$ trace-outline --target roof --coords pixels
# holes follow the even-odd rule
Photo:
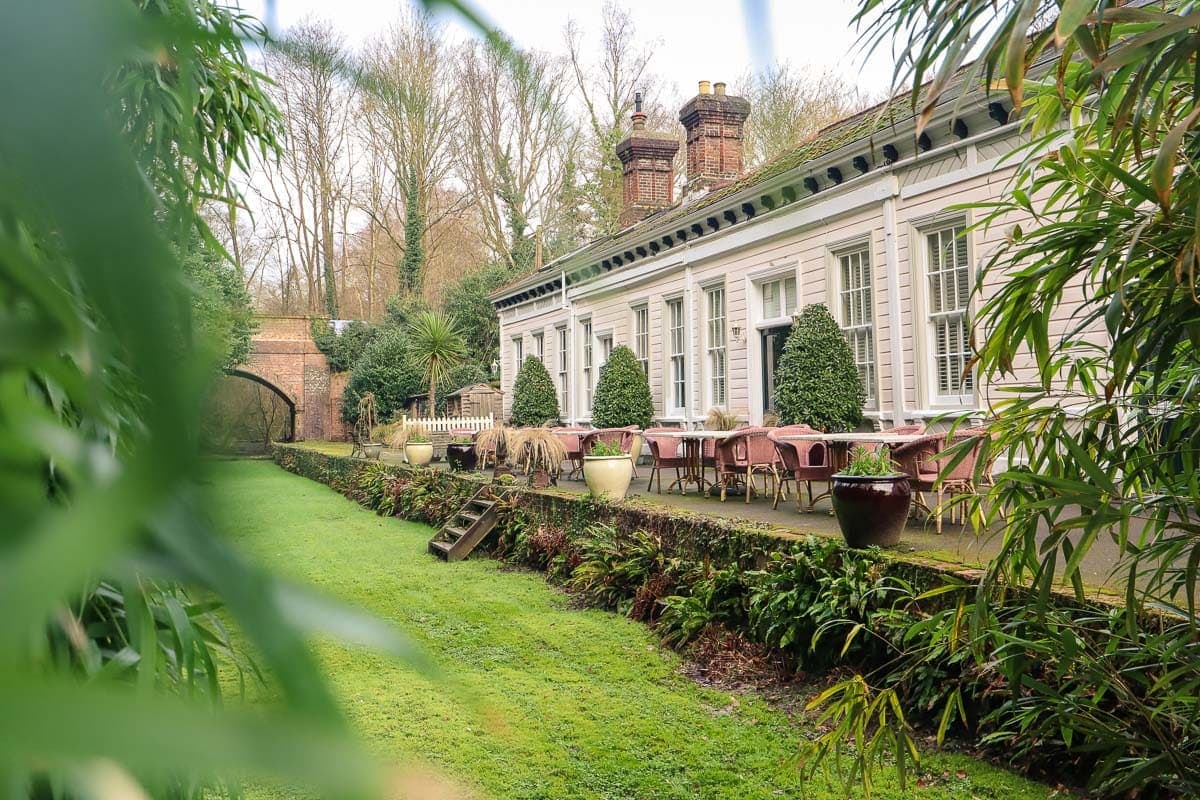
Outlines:
[[[658,236],[666,247],[673,246],[672,236],[662,236],[675,223],[685,228],[695,220],[720,211],[722,206],[760,186],[765,187],[776,179],[795,173],[796,183],[806,167],[840,149],[856,143],[864,143],[871,153],[871,162],[876,162],[874,136],[882,131],[915,126],[916,116],[912,109],[921,107],[924,94],[930,84],[926,83],[916,91],[902,92],[875,106],[828,125],[790,151],[767,162],[738,179],[654,213],[615,233],[597,238],[572,252],[554,259],[535,272],[507,284],[489,295],[496,306],[510,305],[523,300],[526,294],[540,295],[563,288],[560,273],[567,272],[567,284],[574,284],[571,273],[601,259],[612,257],[615,264],[604,261],[604,269],[622,265],[632,259],[621,257],[633,249],[641,257],[658,253],[661,248]],[[976,107],[989,97],[983,85],[972,86],[965,93],[958,91],[974,66],[970,64],[963,67],[940,96],[936,108]],[[1034,68],[1054,59],[1043,57]],[[693,225],[696,235],[703,235],[699,225]],[[784,204],[796,198],[792,195],[779,203]],[[747,209],[747,217],[755,215],[754,209]],[[677,232],[686,238],[687,232],[682,229]],[[600,271],[593,268],[587,275]]]
[[[448,394],[447,397],[457,397],[471,392],[478,389],[483,389],[494,393],[501,394],[500,390],[486,383],[479,383],[466,386],[461,388]]]

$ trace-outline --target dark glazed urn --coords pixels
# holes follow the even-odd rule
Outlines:
[[[832,502],[843,536],[851,548],[866,548],[871,546],[890,547],[898,543],[909,513],[911,502],[911,490],[908,477],[902,474],[887,476],[849,476],[834,474],[832,481]]]
[[[447,445],[446,456],[452,471],[474,471],[477,465],[477,457],[474,444],[451,443]]]

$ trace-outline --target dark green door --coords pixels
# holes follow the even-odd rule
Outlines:
[[[790,326],[781,326],[760,331],[762,354],[763,411],[770,412],[775,410],[774,394],[776,372],[787,336],[790,330]]]

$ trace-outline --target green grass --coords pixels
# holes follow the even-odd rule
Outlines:
[[[845,798],[845,794],[818,781],[802,790],[792,759],[803,728],[753,694],[734,694],[702,688],[679,674],[680,657],[660,647],[649,628],[606,612],[573,609],[570,598],[548,585],[540,575],[509,570],[486,557],[448,565],[425,554],[428,527],[375,516],[320,484],[286,473],[271,463],[243,461],[214,464],[219,492],[240,545],[282,573],[309,581],[330,594],[365,607],[405,629],[443,666],[444,679],[430,681],[383,657],[324,643],[318,651],[354,725],[364,738],[390,758],[424,761],[485,796],[500,798]],[[888,775],[876,798],[1045,798],[1050,790],[961,755],[929,754],[924,770],[935,777],[927,787],[899,791]]]

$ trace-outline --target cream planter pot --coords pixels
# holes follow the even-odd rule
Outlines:
[[[432,443],[408,443],[405,447],[405,457],[409,464],[416,466],[424,466],[430,464],[432,460],[434,449]]]
[[[633,466],[629,455],[624,454],[616,456],[584,456],[584,477],[590,493],[596,497],[606,497],[613,500],[619,500],[625,497],[632,478]]]

